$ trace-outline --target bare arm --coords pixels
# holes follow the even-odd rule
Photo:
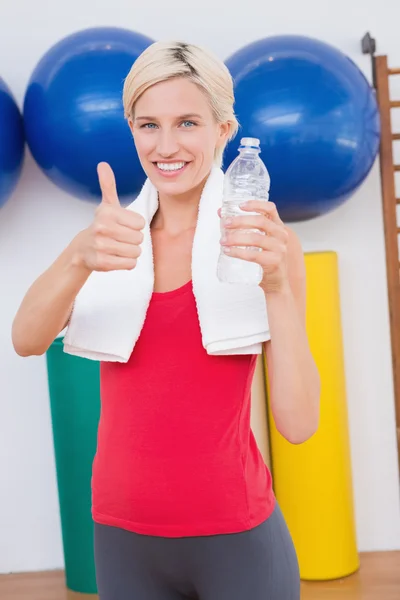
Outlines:
[[[277,428],[285,438],[292,443],[302,443],[311,437],[318,427],[319,415],[320,382],[317,368],[311,353],[307,336],[305,319],[306,313],[305,267],[303,254],[299,241],[293,232],[289,231],[287,253],[288,285],[274,293],[266,294],[269,322],[271,333],[271,341],[266,344],[266,353],[271,399],[271,408]]]
[[[255,200],[250,200],[243,207],[244,211],[260,213],[256,215],[236,216],[229,224],[225,224],[225,236],[221,243],[228,251],[230,255],[260,264],[263,270],[263,276],[260,286],[265,294],[271,338],[266,344],[266,357],[269,377],[271,410],[277,429],[290,443],[297,444],[304,442],[314,434],[319,425],[320,385],[319,374],[310,349],[306,328],[306,278],[304,257],[300,242],[294,232],[286,227],[280,217],[274,203]],[[251,228],[258,229],[267,235],[251,232]],[[257,247],[262,251],[255,252],[246,248]]]
[[[102,201],[96,211],[94,220],[90,227],[80,232],[56,260],[32,285],[27,292],[15,316],[12,327],[12,342],[17,353],[22,356],[39,355],[44,354],[55,338],[67,324],[75,298],[93,271],[129,270],[134,268],[141,251],[140,246],[143,240],[142,230],[145,224],[143,217],[120,206],[114,175],[109,165],[101,162],[98,167],[99,180],[102,191]]]
[[[44,354],[55,338],[66,325],[76,296],[90,275],[90,271],[79,257],[79,234],[47,270],[34,282],[27,292],[15,316],[12,327],[12,341],[16,352],[21,356],[40,355]]]

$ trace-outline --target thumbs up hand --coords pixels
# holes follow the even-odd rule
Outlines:
[[[80,256],[83,264],[89,271],[131,270],[135,267],[141,252],[140,246],[143,240],[142,230],[146,224],[144,218],[139,214],[121,207],[117,192],[115,177],[110,165],[103,162],[98,165],[97,169],[100,186],[102,193],[102,200],[96,210],[94,219],[91,225],[80,234]]]

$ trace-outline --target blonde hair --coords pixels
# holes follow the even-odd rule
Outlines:
[[[158,41],[146,48],[136,60],[125,80],[123,91],[123,101],[125,118],[133,118],[135,104],[141,95],[150,87],[155,84],[172,78],[183,77],[193,82],[205,93],[217,123],[229,123],[229,130],[226,143],[215,150],[214,162],[221,167],[223,154],[227,143],[236,135],[239,125],[234,112],[234,96],[232,76],[223,62],[207,50],[199,46],[177,41]]]

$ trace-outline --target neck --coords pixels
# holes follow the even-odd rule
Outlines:
[[[151,226],[153,230],[161,230],[170,235],[175,236],[192,229],[195,229],[197,222],[199,204],[205,181],[203,181],[197,186],[184,194],[178,195],[170,195],[163,193],[159,193],[159,207],[153,219]]]

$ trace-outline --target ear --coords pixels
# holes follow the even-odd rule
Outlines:
[[[230,124],[231,123],[227,122],[226,123],[222,123],[218,124],[218,132],[217,147],[220,147],[225,144],[229,135],[230,131]]]
[[[130,116],[128,119],[128,124],[131,131],[132,135],[134,135],[134,128],[135,130],[133,120]]]

